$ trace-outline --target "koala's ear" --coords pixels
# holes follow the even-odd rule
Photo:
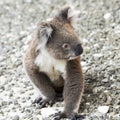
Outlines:
[[[38,32],[39,36],[39,41],[42,47],[43,46],[47,43],[47,42],[49,39],[50,36],[51,38],[51,35],[53,31],[53,30],[52,26],[48,23],[41,23],[39,26],[39,34]]]
[[[43,37],[41,36],[48,38],[50,37],[53,30],[53,29],[50,24],[46,23],[42,23],[40,26],[40,36]]]
[[[65,7],[59,11],[58,15],[57,16],[56,15],[57,19],[62,20],[66,22],[67,22],[71,23],[74,15],[74,11],[72,7],[71,6],[67,6]]]

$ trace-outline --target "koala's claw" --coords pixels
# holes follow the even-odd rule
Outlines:
[[[72,120],[83,120],[84,118],[84,116],[76,114],[72,116],[71,119]]]
[[[60,120],[62,118],[67,118],[67,115],[65,113],[57,112],[59,113],[55,113],[54,118],[54,120]],[[84,116],[76,114],[74,114],[69,118],[72,120],[83,120],[84,118]]]
[[[41,107],[42,108],[47,106],[48,105],[52,106],[54,103],[54,101],[45,99],[46,100],[42,99],[39,103]]]
[[[54,118],[54,120],[60,120],[61,118],[61,112],[60,111],[57,113],[55,113]]]
[[[41,102],[42,98],[43,97],[38,97],[40,98],[36,98],[32,103],[32,104],[39,103],[40,100]]]
[[[36,103],[40,105],[40,108],[43,108],[49,105],[52,106],[54,103],[54,101],[46,99],[44,99],[40,97],[39,99],[35,99],[33,102],[34,105]]]

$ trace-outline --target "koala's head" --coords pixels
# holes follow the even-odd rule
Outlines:
[[[72,25],[72,21],[73,13],[70,7],[66,7],[60,11],[59,12],[54,18],[46,22],[44,22],[40,24],[39,35],[39,43],[41,47],[41,51],[42,49],[46,49],[49,54],[53,57],[57,59],[62,59],[69,60],[74,59],[83,53],[83,49],[81,45],[80,41],[77,34],[76,33]]]

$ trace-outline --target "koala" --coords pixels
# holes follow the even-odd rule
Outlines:
[[[64,110],[54,115],[55,120],[58,120],[62,118],[67,118],[74,119],[81,118],[81,117],[78,113],[79,108],[82,96],[84,89],[84,79],[82,71],[82,69],[80,61],[80,56],[83,52],[83,48],[80,41],[78,36],[74,29],[72,22],[73,16],[71,7],[67,6],[60,10],[57,15],[53,18],[42,22],[38,24],[38,27],[35,33],[34,37],[31,42],[24,58],[24,64],[26,72],[27,75],[32,82],[38,94],[34,101],[34,103],[39,103],[41,107],[41,108],[46,106],[47,105],[52,105],[62,96],[63,96],[64,104]]]

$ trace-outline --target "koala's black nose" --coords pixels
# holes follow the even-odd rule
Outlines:
[[[83,53],[83,49],[81,45],[82,44],[78,44],[77,46],[76,44],[75,51],[75,55],[77,56]]]

